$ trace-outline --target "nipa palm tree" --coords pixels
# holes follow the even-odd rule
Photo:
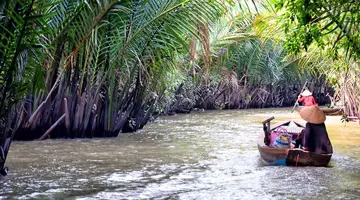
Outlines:
[[[61,1],[49,0],[12,0],[2,4],[1,15],[0,87],[1,119],[2,147],[8,138],[29,139],[52,137],[101,137],[116,136],[119,132],[136,131],[147,123],[159,98],[164,91],[164,76],[169,68],[175,67],[172,63],[175,53],[188,52],[188,43],[190,36],[198,37],[196,29],[198,25],[216,21],[223,13],[223,6],[216,1],[200,0],[133,0],[65,0]],[[5,158],[10,144],[5,149]]]

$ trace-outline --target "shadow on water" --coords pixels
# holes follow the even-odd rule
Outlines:
[[[149,199],[360,199],[359,145],[360,135],[353,134],[350,124],[345,131],[342,124],[328,127],[335,151],[329,167],[303,167],[265,166],[261,160],[255,142],[261,130],[261,121],[272,115],[279,121],[289,118],[299,120],[297,113],[289,114],[287,109],[264,109],[262,110],[246,110],[214,111],[161,118],[136,134],[123,134],[115,139],[73,140],[52,140],[41,142],[15,142],[10,150],[8,165],[11,170],[9,176],[0,182],[0,199]],[[351,143],[346,143],[343,137],[351,137]],[[328,118],[329,122],[335,122],[337,118]]]

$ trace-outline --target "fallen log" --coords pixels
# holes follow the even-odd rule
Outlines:
[[[57,125],[62,122],[63,119],[65,118],[66,114],[63,114],[48,130],[38,139],[40,140],[44,140]]]
[[[25,125],[26,128],[29,128],[34,121],[37,117],[40,112],[42,111],[42,107],[44,106],[45,102],[42,102],[40,105],[31,116]]]

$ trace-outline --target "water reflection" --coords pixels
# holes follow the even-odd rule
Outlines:
[[[12,146],[8,162],[11,172],[8,177],[0,182],[0,199],[40,199],[147,199],[151,198],[158,199],[360,199],[360,170],[358,166],[360,135],[355,133],[359,125],[347,124],[345,129],[336,116],[327,119],[328,130],[336,151],[328,168],[303,167],[274,167],[264,166],[260,159],[255,142],[261,129],[259,122],[274,114],[278,122],[287,118],[299,119],[297,113],[290,114],[287,109],[267,109],[260,110],[215,111],[185,115],[180,115],[162,118],[151,124],[137,134],[124,134],[115,139],[77,140],[61,140],[38,142],[17,142]],[[351,142],[346,143],[344,139],[351,137]]]

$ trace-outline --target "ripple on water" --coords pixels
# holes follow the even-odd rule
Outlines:
[[[285,117],[296,118],[295,114],[289,115],[288,110],[282,109],[275,110],[269,109],[263,110],[248,110],[214,111],[173,116],[160,119],[146,127],[137,134],[121,134],[118,138],[87,140],[60,140],[40,142],[14,142],[10,152],[8,164],[11,170],[8,177],[1,181],[0,194],[0,199],[147,199],[283,199],[360,199],[360,161],[356,158],[360,156],[359,146],[353,144],[349,146],[333,141],[335,151],[339,149],[343,150],[334,154],[328,168],[265,166],[261,161],[255,142],[262,129],[260,122],[271,114],[278,118]],[[330,136],[334,138],[340,133],[331,131],[336,129],[330,128]],[[343,132],[338,138],[344,138],[347,133]],[[349,150],[350,154],[344,154],[344,149]],[[351,137],[360,137],[352,133]]]

